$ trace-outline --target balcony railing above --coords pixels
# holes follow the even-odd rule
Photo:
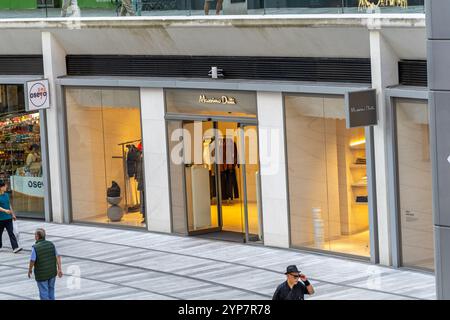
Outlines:
[[[18,1],[0,0],[0,19],[15,18],[68,17],[103,17],[126,16],[184,16],[217,15],[262,15],[285,14],[310,14],[385,13],[424,13],[424,0],[22,0]]]

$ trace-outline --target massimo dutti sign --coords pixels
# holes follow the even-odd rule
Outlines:
[[[346,121],[347,128],[363,127],[377,125],[378,121],[377,106],[376,91],[374,88],[369,90],[347,92],[345,95]]]
[[[210,104],[222,104],[226,105],[229,104],[233,105],[237,104],[236,98],[234,97],[226,96],[224,95],[219,98],[220,97],[208,97],[204,94],[201,94],[199,97],[199,103]]]

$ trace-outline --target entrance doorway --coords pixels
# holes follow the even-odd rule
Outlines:
[[[178,169],[178,174],[182,173],[184,184],[184,199],[186,231],[188,235],[205,237],[213,239],[252,243],[262,242],[261,212],[259,186],[258,138],[256,126],[234,121],[179,121],[177,125],[169,124],[169,129],[174,128],[182,129],[182,142],[172,147],[182,147],[182,170]],[[174,194],[174,187],[172,186],[172,200],[180,197]],[[173,176],[175,168],[171,168],[171,179],[173,184],[174,180]],[[179,221],[174,221],[174,225],[179,225]]]

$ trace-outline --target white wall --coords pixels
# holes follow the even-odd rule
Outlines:
[[[59,122],[59,116],[62,111],[63,106],[58,104],[55,81],[57,77],[66,74],[66,66],[65,61],[66,53],[64,49],[56,40],[50,32],[42,32],[42,47],[44,67],[44,77],[49,79],[50,87],[50,109],[46,110],[47,118],[48,154],[50,173],[51,198],[53,221],[59,223],[63,223],[63,203],[62,196],[63,192],[62,185],[60,147],[59,139],[62,128]]]
[[[386,115],[386,108],[385,91],[386,87],[393,85],[398,84],[398,56],[379,30],[373,30],[370,34],[371,56],[372,86],[377,90],[378,110],[378,125],[374,126],[374,148],[376,172],[376,179],[377,212],[378,224],[379,252],[380,263],[384,265],[391,265],[392,259],[390,232],[390,215],[395,213],[390,212],[388,202],[389,192],[394,192],[388,189],[387,150],[387,131],[388,125]]]
[[[164,94],[163,89],[146,89],[141,89],[141,106],[142,124],[145,176],[146,210],[148,231],[171,232],[170,213],[169,180],[167,146],[164,103]]]
[[[287,188],[285,156],[283,106],[282,94],[278,92],[257,92],[259,144],[261,176],[261,192],[262,200],[264,245],[283,247],[289,247],[288,209],[287,204]]]

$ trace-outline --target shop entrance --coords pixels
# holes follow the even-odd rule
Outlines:
[[[248,125],[239,122],[225,121],[182,121],[183,137],[183,157],[186,207],[188,234],[216,239],[240,242],[262,242],[261,213],[259,197],[259,174],[257,128],[255,125]]]

